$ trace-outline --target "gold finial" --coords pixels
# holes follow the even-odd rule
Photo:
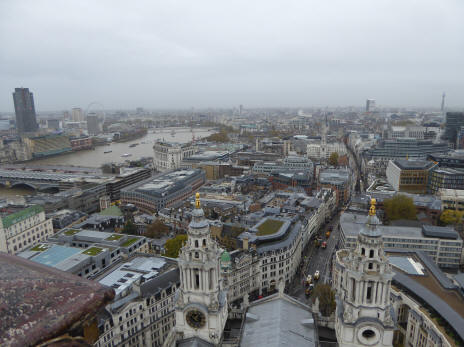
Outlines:
[[[200,193],[198,192],[197,191],[196,196],[195,207],[198,208],[200,208]]]
[[[370,209],[369,212],[369,216],[375,216],[376,214],[376,209],[375,207],[376,203],[376,199],[372,198],[370,203],[371,203]]]

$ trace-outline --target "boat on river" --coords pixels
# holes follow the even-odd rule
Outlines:
[[[110,153],[113,151],[111,150],[107,150],[109,151],[104,151],[104,154]]]
[[[132,156],[132,154],[126,153],[120,156],[123,157],[128,157]]]

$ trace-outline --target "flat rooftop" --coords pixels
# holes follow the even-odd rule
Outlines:
[[[403,170],[423,170],[428,169],[435,165],[433,162],[424,160],[411,160],[401,159],[397,159],[392,162],[396,165],[396,166]]]
[[[378,227],[381,231],[383,237],[401,237],[422,239],[423,238],[429,238],[452,239],[461,240],[459,234],[453,229],[445,227],[428,226],[424,225],[422,228],[416,227],[388,226],[384,225],[379,225]],[[367,223],[367,215],[345,212],[340,216],[340,225],[344,233],[348,237],[357,237],[361,229]]]
[[[415,300],[418,300],[420,305],[424,303],[429,307],[436,311],[457,333],[464,341],[464,298],[459,290],[437,266],[432,259],[422,252],[394,251],[388,250],[386,252],[389,259],[395,259],[392,268],[395,273],[393,280],[393,284],[401,290],[406,289]],[[398,262],[405,264],[414,264],[412,268],[408,266],[398,266]]]
[[[114,289],[117,295],[118,295],[131,286],[135,282],[143,278],[145,281],[154,278],[160,273],[167,262],[166,260],[160,257],[137,257],[132,259],[128,262],[124,263],[113,269],[108,273],[106,273],[98,279],[98,283],[105,285]]]
[[[182,169],[180,170],[172,171],[155,176],[137,183],[128,187],[121,189],[124,191],[135,191],[159,195],[167,192],[171,189],[181,188],[185,184],[184,182],[193,177],[202,171],[198,169]]]

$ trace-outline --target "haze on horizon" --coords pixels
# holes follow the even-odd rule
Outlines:
[[[13,112],[12,93],[15,87],[29,87],[34,94],[37,111],[67,109],[74,107],[86,107],[91,101],[100,101],[107,109],[144,107],[151,108],[228,107],[240,104],[250,107],[364,105],[366,97],[377,99],[377,105],[439,107],[443,90],[447,95],[447,106],[461,108],[464,89],[464,2],[460,0],[354,0],[308,1],[240,0],[227,2],[214,0],[141,1],[87,0],[5,0],[0,3],[0,111]]]

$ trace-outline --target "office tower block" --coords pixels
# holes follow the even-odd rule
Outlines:
[[[38,125],[36,120],[36,116],[33,95],[28,88],[15,88],[13,95],[14,104],[15,108],[16,120],[16,126],[18,133],[33,132],[38,129]]]

